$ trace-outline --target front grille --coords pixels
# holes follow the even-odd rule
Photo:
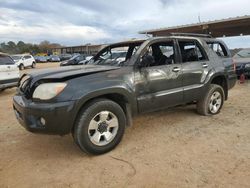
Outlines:
[[[24,74],[20,79],[18,84],[19,90],[23,93],[25,97],[29,99],[30,97],[31,99],[30,84],[32,79],[30,75]]]

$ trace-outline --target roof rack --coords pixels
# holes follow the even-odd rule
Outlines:
[[[208,38],[212,38],[212,36],[208,34],[204,34],[190,33],[170,33],[170,36],[184,36],[197,37]]]

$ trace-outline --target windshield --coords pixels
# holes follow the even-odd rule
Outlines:
[[[101,51],[93,58],[87,63],[89,64],[101,65],[118,66],[125,66],[129,64],[129,61],[138,49],[142,43],[143,42],[133,42],[133,43],[121,45],[119,46],[113,46],[115,47],[109,46],[107,47]]]
[[[14,55],[16,56],[12,56],[10,57],[14,60],[19,60],[23,57],[22,56],[18,56]]]
[[[126,52],[120,51],[122,52],[113,52],[112,57],[113,59],[120,58],[124,57],[125,59],[127,52],[125,51]]]
[[[235,57],[246,58],[250,58],[250,49],[246,49],[239,51],[235,56]]]

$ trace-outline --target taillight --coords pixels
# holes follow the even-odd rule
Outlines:
[[[236,63],[233,59],[233,71],[236,72]]]

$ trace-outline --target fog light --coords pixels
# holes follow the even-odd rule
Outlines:
[[[43,127],[44,126],[45,126],[46,121],[45,120],[42,116],[40,119],[40,121]]]

